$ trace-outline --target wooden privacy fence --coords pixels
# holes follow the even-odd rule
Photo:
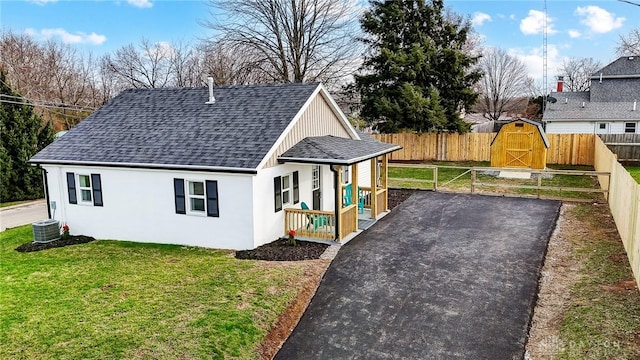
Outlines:
[[[640,160],[640,134],[604,134],[599,136],[608,148],[617,156],[619,161],[628,160]]]
[[[595,149],[594,164],[596,171],[603,172],[610,172],[611,174],[609,179],[599,177],[600,184],[603,189],[609,189],[607,200],[613,217],[630,262],[635,279],[640,288],[640,187],[626,169],[617,161],[617,157],[605,144],[601,139],[596,137],[595,144]]]
[[[496,133],[472,133],[460,134],[444,133],[440,134],[430,133],[398,133],[396,134],[373,134],[374,139],[387,143],[394,143],[404,148],[390,154],[390,161],[490,161],[491,143]],[[547,152],[547,164],[575,165],[594,165],[594,134],[547,134],[550,146]]]

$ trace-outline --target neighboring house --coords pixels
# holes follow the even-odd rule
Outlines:
[[[358,218],[374,220],[387,210],[386,172],[387,154],[401,147],[381,143],[355,131],[324,87],[317,83],[295,84],[166,89],[131,89],[123,92],[30,160],[43,168],[50,216],[70,226],[71,233],[88,235],[98,238],[234,249],[251,249],[285,235],[289,229],[297,230],[297,238],[344,240],[357,233]],[[300,209],[302,201],[318,211]]]
[[[586,133],[607,134],[640,133],[640,78],[640,57],[621,57],[593,74],[591,78],[590,91],[582,92],[562,92],[562,78],[558,82],[558,91],[550,93],[550,99],[556,103],[548,102],[543,118],[547,133]]]

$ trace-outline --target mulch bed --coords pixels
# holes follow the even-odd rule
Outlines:
[[[296,241],[296,246],[291,246],[287,239],[279,239],[252,250],[247,250],[237,251],[235,257],[239,259],[261,260],[274,261],[294,261],[318,259],[329,245],[304,241]]]
[[[60,239],[45,243],[41,243],[33,242],[23,244],[14,249],[15,251],[22,252],[32,252],[55,248],[63,247],[71,245],[82,244],[91,242],[96,240],[92,237],[81,235],[73,235],[66,239]]]
[[[413,194],[416,190],[404,189],[389,189],[388,194],[388,205],[390,210],[394,208],[404,201]]]

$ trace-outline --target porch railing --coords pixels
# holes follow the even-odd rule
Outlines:
[[[376,213],[375,215],[376,217],[383,212],[388,208],[387,199],[387,189],[382,188],[384,189],[377,189],[376,194]]]
[[[340,239],[344,238],[349,234],[357,230],[357,225],[358,211],[357,204],[354,204],[344,207],[340,210]]]
[[[284,225],[284,234],[287,234],[292,229],[296,231],[296,237],[327,240],[335,240],[335,213],[326,211],[306,210],[291,208],[285,208],[284,211],[285,218]]]

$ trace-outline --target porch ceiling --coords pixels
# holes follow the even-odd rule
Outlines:
[[[280,163],[288,162],[341,165],[351,165],[360,162],[401,149],[399,145],[383,143],[371,138],[367,139],[359,140],[330,136],[323,136],[319,137],[308,137],[299,142],[277,158]]]

